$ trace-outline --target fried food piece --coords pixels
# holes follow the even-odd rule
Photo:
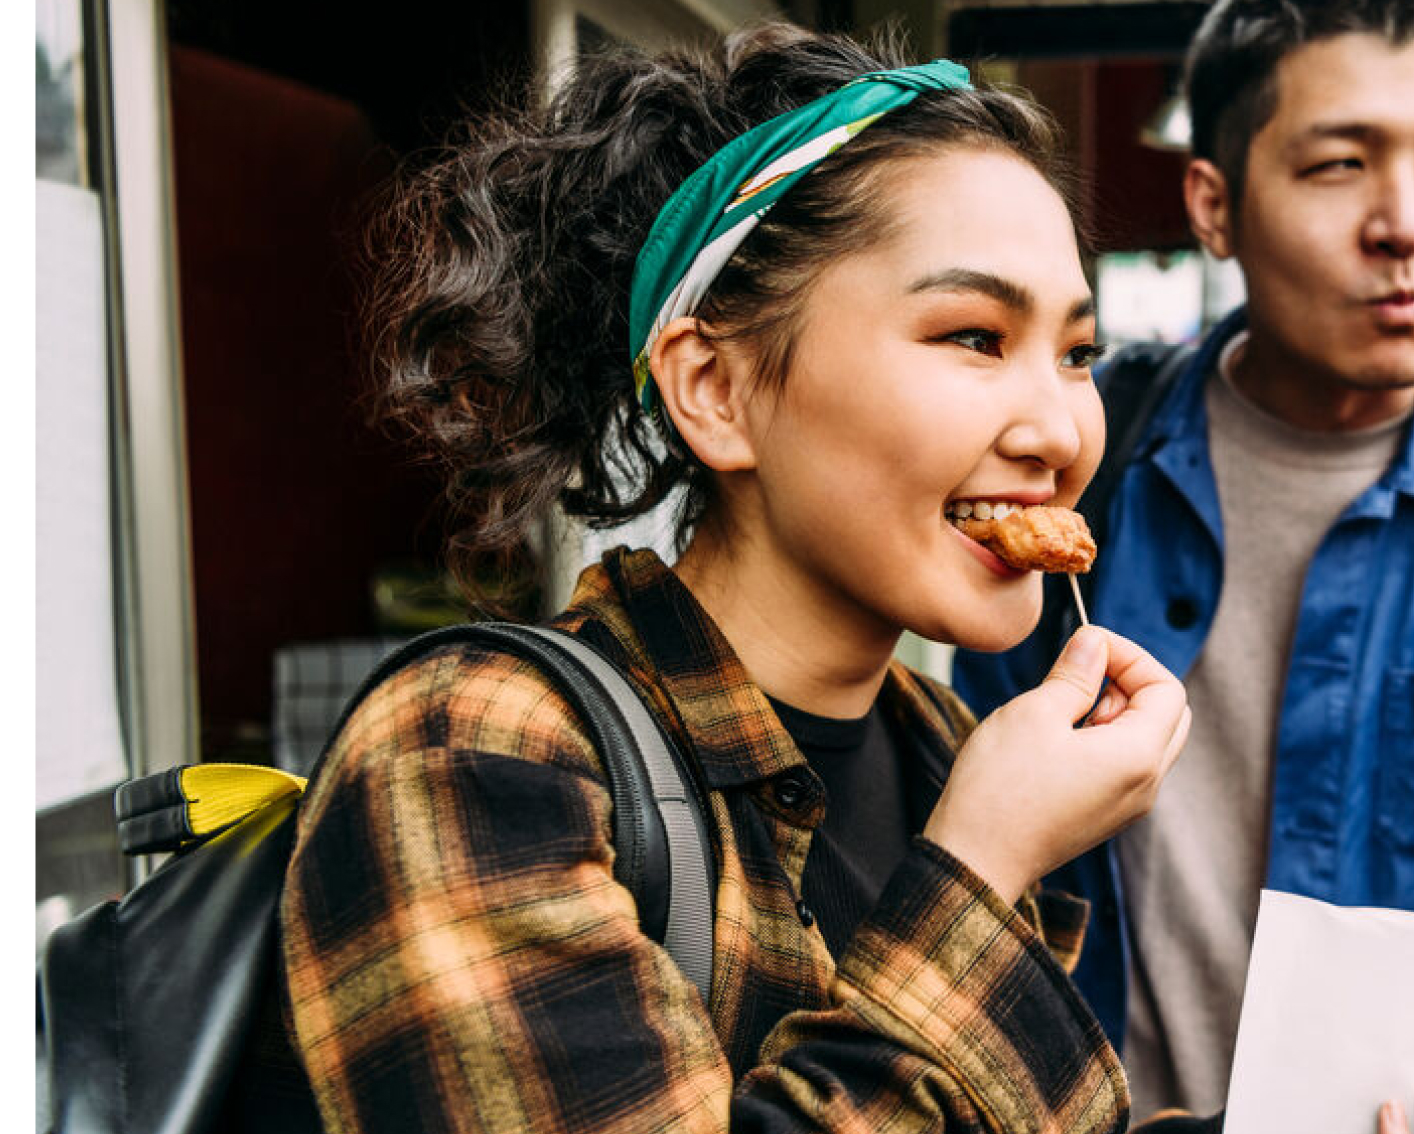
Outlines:
[[[1084,573],[1089,571],[1096,554],[1096,546],[1083,516],[1067,508],[1044,506],[1032,506],[1011,511],[1001,519],[954,518],[952,522],[966,535],[987,547],[1009,565],[1018,569],[1051,572]]]

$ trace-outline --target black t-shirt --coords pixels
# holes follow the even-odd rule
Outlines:
[[[826,816],[815,832],[802,876],[801,897],[816,917],[831,954],[838,959],[861,919],[871,910],[893,870],[904,855],[913,833],[902,750],[877,703],[864,718],[844,719],[821,717],[771,699],[778,717],[827,791]]]

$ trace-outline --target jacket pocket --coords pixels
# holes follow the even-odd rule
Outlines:
[[[1414,852],[1414,670],[1393,669],[1386,672],[1381,707],[1379,790],[1377,800],[1376,830],[1382,841],[1400,850]]]

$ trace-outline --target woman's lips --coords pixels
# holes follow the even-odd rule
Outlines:
[[[1013,579],[1027,576],[1030,572],[1010,566],[981,544],[965,535],[950,523],[944,523],[944,527],[956,538],[961,541],[968,552],[995,574],[1004,579]]]

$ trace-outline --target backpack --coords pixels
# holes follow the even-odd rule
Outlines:
[[[120,900],[101,903],[52,933],[39,964],[39,1028],[49,1087],[50,1128],[60,1134],[212,1134],[229,1129],[225,1107],[261,1014],[277,986],[277,910],[306,782],[283,771],[262,767],[211,764],[172,769],[125,783],[116,792],[120,842],[126,854],[174,851],[173,856]],[[309,778],[315,780],[334,740],[365,696],[391,674],[441,646],[465,643],[508,652],[536,665],[572,705],[604,761],[613,803],[614,876],[634,894],[643,931],[665,947],[707,1000],[711,981],[714,860],[708,834],[706,797],[693,767],[682,757],[628,681],[592,647],[561,631],[497,623],[451,626],[419,636],[383,661],[350,699]],[[311,1099],[296,1111],[313,1115]]]
[[[1195,354],[1197,348],[1190,344],[1136,343],[1120,349],[1094,379],[1103,400],[1108,442],[1100,465],[1076,507],[1085,518],[1098,548],[1103,549],[1108,532],[1109,506],[1121,480],[1157,408]],[[1079,617],[1069,590],[1069,577],[1060,573],[1044,575],[1043,612],[1032,639],[1052,644],[1051,657],[1079,626]],[[1088,609],[1092,600],[1093,573],[1075,575]]]

